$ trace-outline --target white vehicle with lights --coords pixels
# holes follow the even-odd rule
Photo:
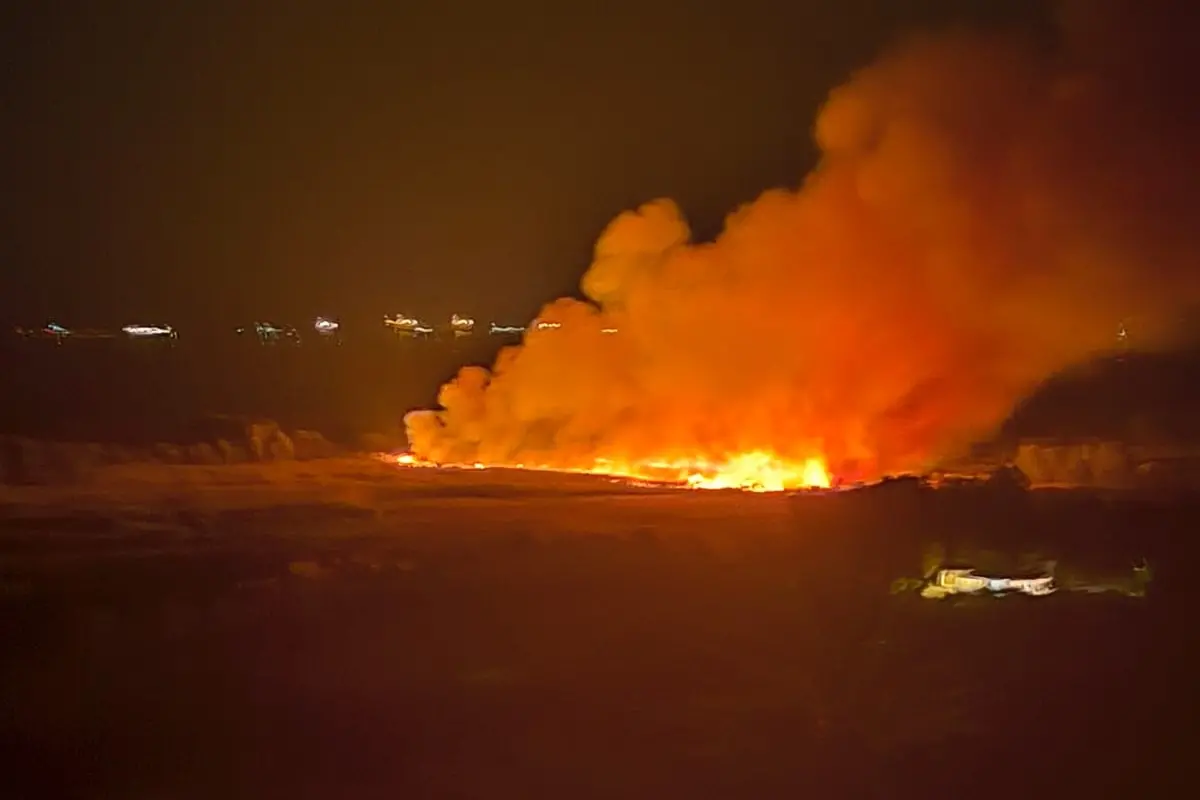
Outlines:
[[[384,326],[399,336],[405,337],[420,338],[428,336],[434,332],[432,326],[426,324],[417,318],[404,314],[397,314],[393,316],[384,316]]]
[[[938,569],[920,590],[921,596],[928,599],[941,599],[956,595],[971,595],[1021,593],[1033,596],[1045,596],[1057,592],[1053,576],[1047,575],[1031,578],[991,577],[979,575],[971,568]]]

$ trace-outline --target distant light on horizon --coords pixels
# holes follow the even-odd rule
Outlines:
[[[172,326],[168,325],[147,325],[131,324],[123,327],[122,331],[132,337],[138,338],[161,337],[173,337],[177,335]]]
[[[397,314],[393,316],[384,315],[384,325],[400,336],[412,337],[417,336],[424,337],[434,333],[434,327],[415,317],[404,314]]]
[[[521,326],[499,325],[492,321],[488,332],[493,335],[524,333],[526,329],[525,326]]]
[[[301,341],[300,334],[294,327],[286,325],[278,325],[268,322],[258,321],[253,324],[255,332],[261,342],[265,344],[269,342],[288,341],[298,345]]]
[[[398,314],[393,317],[384,316],[384,322],[385,326],[402,330],[415,330],[421,326],[421,322],[417,318],[402,314]]]

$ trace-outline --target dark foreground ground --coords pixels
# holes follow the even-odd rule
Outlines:
[[[219,492],[197,492],[193,480],[154,484],[129,478],[129,499],[10,493],[0,527],[0,742],[5,797],[188,798],[881,798],[941,796],[1177,797],[1193,775],[1198,645],[1190,583],[1200,505],[1180,498],[1167,504],[1062,492],[993,497],[886,487],[829,497],[792,497],[626,489],[590,479],[484,473],[346,474],[233,481]],[[1061,552],[1117,564],[1138,549],[1153,560],[1156,580],[1147,599],[1070,595],[944,604],[889,594],[890,579],[921,572],[920,550],[931,538],[1051,541]]]

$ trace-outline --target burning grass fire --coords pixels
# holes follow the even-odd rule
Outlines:
[[[1200,206],[1194,163],[1200,120],[1173,91],[1191,48],[1163,8],[1170,0],[1081,0],[1064,3],[1057,46],[996,34],[955,32],[910,38],[831,91],[813,126],[822,157],[797,188],[771,190],[730,214],[715,241],[697,241],[679,205],[664,198],[620,215],[602,232],[581,283],[583,298],[561,298],[544,307],[519,346],[502,351],[491,369],[467,366],[438,394],[438,409],[411,412],[405,419],[413,454],[426,462],[502,465],[549,463],[581,471],[640,476],[662,470],[694,485],[800,486],[828,482],[826,472],[853,482],[925,470],[993,433],[1020,401],[1056,372],[1112,351],[1117,321],[1136,318],[1139,348],[1169,343],[1186,311],[1200,302],[1200,246],[1192,223]],[[663,458],[677,453],[702,455],[677,462]]]
[[[810,458],[802,462],[785,461],[765,452],[750,452],[736,455],[721,461],[693,460],[656,460],[637,462],[624,462],[597,458],[590,468],[568,468],[525,464],[503,465],[509,468],[597,475],[639,483],[671,484],[697,489],[733,489],[756,492],[775,492],[805,489],[830,489],[833,483],[822,459]],[[411,454],[380,454],[379,459],[405,467],[461,469],[486,469],[487,465],[478,462],[469,464],[443,464],[423,460]]]

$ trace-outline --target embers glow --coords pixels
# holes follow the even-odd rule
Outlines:
[[[504,464],[490,465],[500,468],[596,475],[626,480],[633,485],[657,484],[709,490],[730,489],[757,492],[776,492],[804,489],[830,489],[832,481],[823,461],[815,457],[800,462],[785,460],[764,451],[755,451],[735,455],[719,461],[700,458],[648,460],[631,462],[598,458],[589,467],[565,467],[548,465]],[[478,463],[462,464],[438,463],[422,460],[410,453],[398,454],[378,454],[380,459],[399,466],[450,469],[486,469],[489,465]]]

